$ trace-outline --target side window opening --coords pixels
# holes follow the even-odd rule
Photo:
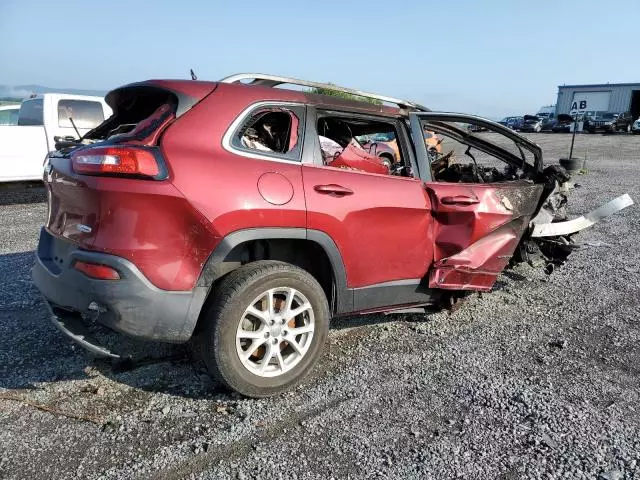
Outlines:
[[[468,126],[456,123],[440,122],[423,122],[428,159],[430,164],[433,181],[451,183],[494,183],[527,180],[527,164],[532,164],[534,160],[531,152],[521,148],[513,141],[497,132],[488,131],[480,133],[470,133]],[[506,155],[513,160],[512,164],[504,161],[501,155]]]
[[[280,157],[299,161],[301,151],[302,127],[301,116],[302,108],[272,107],[264,107],[253,111],[248,118],[236,132],[233,136],[232,143],[233,147],[239,149],[269,156]]]
[[[322,159],[325,166],[371,173],[391,175],[411,176],[411,172],[402,155],[399,145],[398,134],[394,123],[363,118],[345,117],[329,115],[320,115],[316,126],[318,135]]]
[[[18,117],[18,125],[25,126],[41,126],[44,124],[43,109],[43,99],[31,99],[29,100],[25,100],[21,105]]]

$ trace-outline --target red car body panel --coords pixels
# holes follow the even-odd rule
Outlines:
[[[276,162],[242,156],[228,151],[222,146],[222,139],[229,126],[241,111],[269,95],[275,101],[303,101],[303,96],[297,92],[281,92],[266,88],[250,89],[252,95],[247,95],[245,88],[227,84],[219,86],[215,92],[174,123],[162,138],[162,151],[171,167],[171,179],[176,187],[211,224],[218,241],[229,233],[246,228],[269,227],[295,227],[304,228],[306,224],[305,203],[300,163]],[[267,187],[276,190],[272,192],[259,191],[258,182],[262,175],[269,172],[277,173],[287,178],[290,183]],[[288,196],[292,187],[291,199],[284,205],[271,204],[265,197]],[[235,95],[239,88],[243,95]]]
[[[112,254],[129,260],[136,265],[156,287],[166,290],[189,290],[193,288],[204,263],[215,245],[216,239],[209,223],[190,205],[179,191],[168,181],[154,182],[120,178],[77,176],[70,169],[65,172],[55,173],[47,187],[51,192],[50,212],[45,227],[51,233],[65,238],[88,250]],[[91,227],[90,233],[80,230],[82,225]]]
[[[434,235],[434,264],[430,276],[430,283],[431,288],[489,290],[493,285],[498,275],[507,265],[534,212],[537,203],[530,201],[541,195],[541,185],[526,185],[510,183],[494,184],[462,184],[428,183],[427,188],[433,201]]]
[[[343,259],[347,275],[347,283],[350,288],[355,288],[402,279],[419,279],[425,275],[433,258],[433,243],[430,232],[431,226],[430,201],[420,181],[414,179],[356,172],[337,168],[303,165],[303,171],[308,217],[307,228],[325,232],[335,241]],[[317,192],[315,186],[332,184],[352,190],[352,194],[340,196]]]

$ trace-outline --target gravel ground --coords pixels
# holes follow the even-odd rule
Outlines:
[[[510,479],[529,478],[640,479],[640,253],[640,208],[633,206],[577,236],[584,246],[550,276],[525,264],[503,273],[491,294],[473,295],[454,313],[354,317],[335,321],[321,363],[300,388],[278,398],[248,401],[225,391],[209,379],[200,363],[190,361],[187,348],[135,344],[144,360],[125,369],[92,359],[65,339],[49,322],[28,274],[39,229],[47,210],[38,188],[25,192],[0,192],[0,478],[83,478],[203,478],[437,478]],[[582,186],[571,193],[570,213],[581,214],[625,192],[640,200],[640,137],[587,135],[577,137],[577,153],[587,158],[587,172],[574,180]],[[548,164],[567,153],[569,135],[531,134],[544,149]]]

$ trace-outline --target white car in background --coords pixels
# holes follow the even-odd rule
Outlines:
[[[636,134],[640,134],[640,117],[633,122],[631,129],[632,133]]]
[[[0,125],[0,182],[36,180],[43,180],[43,163],[48,152],[55,149],[56,138],[63,137],[78,138],[101,123],[113,113],[102,97],[47,93],[35,96],[22,102],[19,109],[17,125]]]
[[[0,126],[9,125],[17,125],[20,106],[18,103],[13,105],[0,105]]]

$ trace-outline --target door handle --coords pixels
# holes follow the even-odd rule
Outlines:
[[[326,185],[316,185],[313,189],[319,193],[326,194],[337,196],[342,196],[354,194],[352,190],[346,187],[340,185],[334,184],[328,184]]]
[[[445,205],[473,205],[481,202],[476,198],[463,195],[456,195],[454,196],[448,196],[440,198],[440,202]]]

